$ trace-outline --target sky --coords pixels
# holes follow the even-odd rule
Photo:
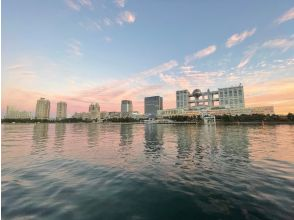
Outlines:
[[[221,1],[209,0],[83,0],[3,0],[1,14],[1,42],[2,46],[1,67],[1,114],[5,113],[7,104],[19,109],[34,112],[37,99],[44,97],[51,101],[51,117],[55,116],[57,101],[67,101],[69,116],[75,112],[86,112],[91,102],[98,102],[102,111],[120,111],[121,100],[126,99],[133,100],[133,109],[143,113],[145,96],[162,95],[164,108],[176,108],[176,90],[188,89],[191,93],[194,89],[210,90],[243,84],[244,88],[246,107],[273,105],[277,114],[285,114],[294,111],[294,1],[258,0],[225,0]]]

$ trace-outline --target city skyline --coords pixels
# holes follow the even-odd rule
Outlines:
[[[46,2],[30,1],[22,2],[13,0],[2,2],[2,115],[5,114],[6,106],[11,105],[23,110],[34,112],[36,100],[43,96],[50,100],[52,107],[50,113],[51,117],[56,114],[56,104],[61,100],[68,104],[67,114],[86,111],[89,103],[99,102],[102,111],[120,111],[120,100],[132,100],[135,111],[144,112],[144,97],[153,96],[160,96],[164,98],[164,109],[176,107],[175,91],[201,89],[202,91],[243,84],[246,106],[274,105],[276,114],[284,114],[294,111],[294,52],[294,6],[292,1],[283,1],[278,4],[274,1],[247,2],[237,1],[213,2],[175,1],[171,2],[157,1],[93,1],[89,0],[79,1],[70,0],[55,2]]]

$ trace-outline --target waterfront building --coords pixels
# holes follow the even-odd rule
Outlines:
[[[226,108],[220,107],[201,109],[197,110],[193,109],[166,109],[157,111],[157,114],[159,118],[169,117],[174,116],[189,116],[208,115],[213,115],[217,116],[226,115],[233,115],[231,116],[240,115],[246,115],[259,114],[270,115],[274,114],[274,110],[273,106],[261,106],[259,107],[239,108]]]
[[[162,110],[163,108],[163,98],[159,96],[153,96],[151,97],[145,97],[144,104],[144,112],[146,116],[151,117],[156,117],[157,113],[158,110]]]
[[[65,102],[58,102],[57,105],[56,116],[56,120],[60,120],[68,118],[67,117],[67,103]]]
[[[30,112],[24,111],[20,111],[15,108],[16,107],[11,106],[7,106],[7,110],[6,112],[5,119],[32,119],[32,113]]]
[[[97,103],[92,103],[89,105],[88,112],[82,112],[78,113],[76,112],[72,117],[77,119],[88,120],[100,120],[100,105]]]
[[[179,90],[181,91],[176,91],[176,108],[190,108],[189,98],[190,96],[190,92],[187,90]]]
[[[218,89],[219,99],[219,106],[227,108],[243,108],[245,107],[244,98],[244,93],[243,86],[240,84],[239,86],[224,88]]]
[[[124,113],[128,113],[133,111],[133,107],[132,102],[131,100],[122,100],[121,103],[121,112]]]
[[[42,120],[47,119],[47,120],[49,119],[50,111],[50,101],[45,99],[46,98],[39,98],[41,99],[37,100],[36,109],[35,117],[36,119],[40,119]]]
[[[187,90],[176,91],[176,104],[177,108],[184,108],[200,110],[201,109],[212,108],[218,106],[224,108],[243,108],[245,107],[243,86],[241,84],[238,86],[224,88],[220,88],[216,91],[212,91],[209,89],[203,93],[200,89],[196,89],[191,93]]]

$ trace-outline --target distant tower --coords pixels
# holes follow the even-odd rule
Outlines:
[[[50,111],[50,101],[45,99],[46,98],[39,98],[41,99],[37,100],[36,109],[35,118],[38,119],[49,119]]]
[[[156,117],[157,113],[157,110],[162,110],[163,108],[163,98],[159,96],[154,96],[150,97],[145,97],[144,104],[144,113],[150,117]]]
[[[67,103],[65,102],[58,102],[57,104],[56,119],[57,120],[61,120],[66,118],[67,116]]]
[[[123,113],[132,112],[133,110],[133,108],[132,101],[128,100],[122,100],[121,103],[121,112]]]
[[[90,116],[92,120],[99,119],[100,119],[100,105],[97,103],[92,103],[91,105],[90,103],[89,110]]]

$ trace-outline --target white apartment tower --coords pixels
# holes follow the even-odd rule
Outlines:
[[[50,111],[50,101],[45,99],[46,98],[39,98],[41,99],[37,100],[36,108],[36,112],[35,117],[37,119],[49,119]]]
[[[189,108],[190,106],[189,102],[190,98],[189,100],[190,92],[187,90],[179,90],[181,91],[176,91],[176,108]]]
[[[100,119],[100,105],[97,103],[92,103],[91,105],[90,103],[89,110],[90,118],[91,120]]]
[[[56,120],[60,120],[68,118],[67,117],[67,103],[65,102],[58,102],[57,105],[56,116]]]

